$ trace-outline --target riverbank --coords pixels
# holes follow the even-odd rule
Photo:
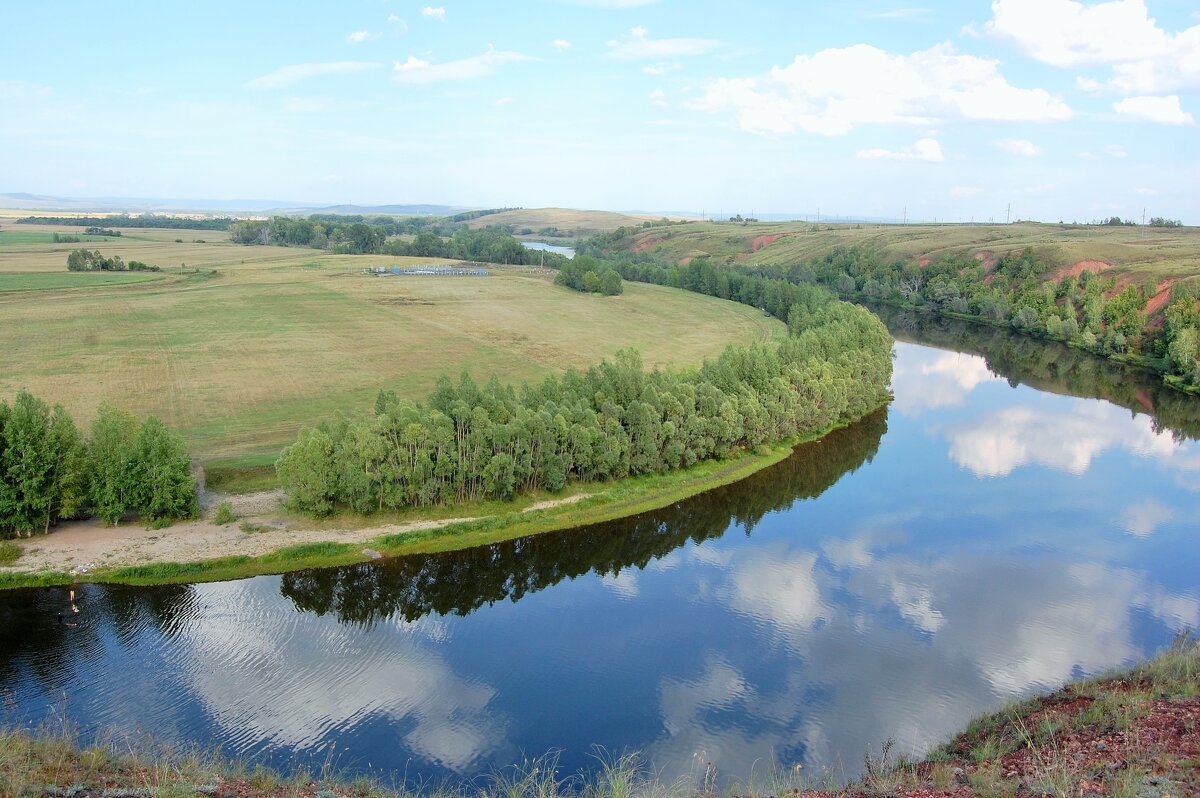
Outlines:
[[[182,798],[196,795],[248,798],[468,798],[585,798],[711,798],[722,795],[762,798],[788,795],[796,798],[973,796],[1096,795],[1155,797],[1200,795],[1200,645],[1188,636],[1148,662],[1122,672],[1069,684],[1050,694],[1027,700],[972,723],[967,730],[919,762],[896,761],[867,754],[862,777],[844,786],[827,776],[810,774],[801,767],[774,767],[723,788],[712,769],[664,785],[636,755],[602,758],[597,773],[561,777],[552,758],[538,760],[460,785],[393,787],[363,778],[340,778],[335,764],[316,774],[306,771],[285,775],[245,762],[229,762],[215,753],[171,751],[117,734],[84,744],[66,729],[0,729],[0,795],[36,798]]]
[[[46,536],[15,541],[22,551],[20,558],[0,567],[0,589],[62,585],[87,582],[145,585],[226,580],[312,568],[345,565],[386,557],[462,549],[525,536],[619,519],[660,508],[741,479],[784,460],[801,443],[822,438],[830,429],[801,441],[784,442],[726,460],[702,462],[686,470],[631,478],[611,483],[575,485],[566,495],[532,494],[513,502],[485,502],[402,514],[374,516],[341,515],[319,520],[286,511],[279,490],[227,497],[237,520],[217,525],[212,507],[203,518],[156,531],[133,523],[109,528],[97,520],[64,524]]]

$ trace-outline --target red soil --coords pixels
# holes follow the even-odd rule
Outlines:
[[[1155,294],[1148,302],[1146,310],[1147,317],[1152,317],[1158,314],[1166,307],[1170,300],[1171,290],[1175,282],[1174,277],[1157,284]]]
[[[633,247],[633,251],[639,253],[647,250],[657,245],[666,239],[664,236],[651,236],[638,243]]]
[[[693,260],[695,256],[685,256],[678,261],[678,266],[685,266],[689,264]]]
[[[767,246],[783,237],[785,234],[774,234],[770,235],[762,235],[754,238],[751,243],[751,252],[757,252],[762,248]]]
[[[927,266],[932,262],[932,258],[925,257],[920,259],[918,265],[921,269]]]
[[[1070,266],[1059,270],[1051,278],[1057,281],[1069,275],[1078,278],[1083,272],[1088,271],[1097,274],[1107,269],[1111,268],[1111,264],[1097,260],[1082,260]]]
[[[974,254],[974,258],[980,261],[985,271],[989,272],[996,267],[1000,257],[993,251],[984,250]]]

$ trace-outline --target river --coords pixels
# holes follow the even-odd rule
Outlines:
[[[563,255],[569,259],[574,258],[576,250],[572,247],[550,244],[546,242],[525,241],[521,241],[522,246],[530,250],[550,252]]]
[[[713,765],[720,774],[744,779],[770,762],[853,777],[866,749],[893,737],[897,753],[915,754],[961,730],[971,718],[1013,699],[1144,658],[1200,619],[1200,443],[1200,402],[1156,387],[1154,380],[1072,352],[961,325],[936,325],[895,313],[888,321],[898,339],[892,406],[742,482],[637,518],[466,551],[223,583],[151,588],[80,586],[74,628],[55,622],[68,603],[65,588],[0,592],[0,693],[9,721],[33,723],[66,715],[86,732],[105,729],[209,746],[285,767],[326,762],[396,778],[470,778],[555,749],[563,772],[596,767],[596,751],[639,751],[667,779]]]

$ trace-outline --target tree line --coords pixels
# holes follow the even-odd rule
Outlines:
[[[156,272],[161,271],[161,267],[134,260],[127,263],[118,255],[107,257],[97,250],[88,250],[84,248],[72,250],[69,254],[67,260],[67,267],[69,271],[147,271]]]
[[[0,400],[0,538],[23,537],[46,532],[60,520],[95,515],[113,525],[131,513],[148,522],[195,516],[199,512],[195,481],[182,440],[153,415],[139,423],[132,415],[106,402],[101,404],[88,438],[81,433],[71,416],[60,405],[51,409],[47,403],[22,390],[11,405]]]
[[[239,244],[293,246],[327,250],[339,254],[381,254],[393,256],[432,257],[520,265],[539,263],[556,266],[567,260],[564,256],[528,250],[509,233],[494,227],[471,230],[461,224],[453,225],[453,232],[446,235],[428,220],[417,219],[423,226],[410,241],[396,236],[407,234],[391,232],[411,220],[388,220],[388,224],[375,224],[364,221],[336,221],[315,217],[304,218],[274,217],[268,220],[237,222],[230,227],[230,239]]]
[[[632,253],[628,245],[638,228],[623,228],[582,241],[576,251],[606,260],[628,280],[655,282],[756,304],[778,315],[773,306],[774,281],[827,287],[842,296],[1005,326],[1017,333],[1064,342],[1101,356],[1120,358],[1134,356],[1163,373],[1168,384],[1190,390],[1200,389],[1200,283],[1194,280],[1175,283],[1160,324],[1146,313],[1149,300],[1157,291],[1155,280],[1119,285],[1116,278],[1088,272],[1051,279],[1058,268],[1045,251],[1032,248],[1006,254],[989,268],[970,254],[945,254],[923,265],[904,259],[889,259],[877,251],[860,246],[835,248],[826,255],[790,264],[750,265],[719,263],[700,257],[683,266],[663,263],[648,253]]]
[[[102,217],[84,216],[74,217],[48,216],[30,216],[17,220],[22,224],[92,226],[101,225],[109,228],[162,229],[227,230],[235,220],[231,217],[199,219],[163,216],[148,214],[133,216],[126,214],[114,214]]]
[[[539,488],[557,492],[570,481],[593,482],[678,469],[770,442],[811,434],[861,417],[887,401],[891,370],[891,339],[881,322],[865,309],[836,301],[829,293],[813,288],[790,311],[789,335],[779,343],[728,348],[721,356],[690,370],[644,369],[636,352],[622,351],[614,360],[516,388],[494,379],[481,387],[465,372],[456,384],[444,377],[424,403],[398,399],[394,393],[381,391],[371,416],[340,416],[303,431],[276,463],[277,473],[293,507],[322,516],[342,506],[361,513],[489,498],[509,499],[520,491]]]

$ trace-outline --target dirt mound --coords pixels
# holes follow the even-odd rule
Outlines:
[[[751,243],[751,251],[756,252],[782,238],[785,234],[779,234],[761,235],[754,238]]]
[[[1078,278],[1083,272],[1087,271],[1097,274],[1112,267],[1111,264],[1103,261],[1095,260],[1081,260],[1070,266],[1061,269],[1054,273],[1053,278],[1056,282],[1069,275]]]

